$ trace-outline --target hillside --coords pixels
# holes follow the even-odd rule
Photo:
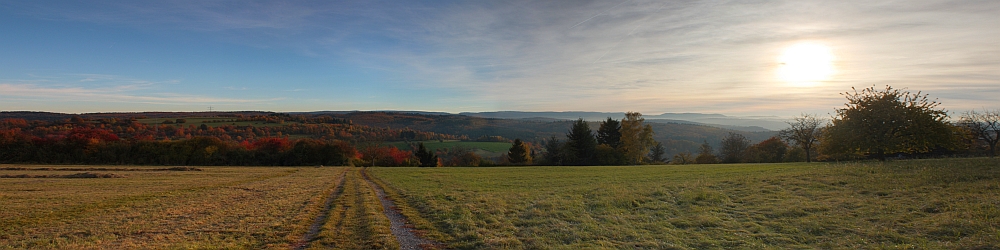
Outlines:
[[[305,129],[301,121],[323,117],[340,119],[345,123],[369,127],[374,129],[409,130],[444,135],[450,138],[464,138],[468,140],[495,141],[506,141],[519,138],[528,142],[540,144],[552,137],[563,140],[574,120],[560,119],[573,114],[604,118],[598,119],[587,119],[595,132],[599,126],[599,121],[615,113],[579,112],[566,112],[561,116],[545,113],[516,112],[519,115],[540,115],[523,118],[491,118],[430,112],[380,111],[375,112],[333,111],[289,113],[293,116],[271,112],[243,111],[239,112],[161,112],[69,114],[42,112],[0,112],[0,119],[16,118],[28,120],[65,121],[75,116],[90,120],[117,118],[139,118],[140,123],[157,124],[175,118],[185,118],[190,121],[183,127],[205,125],[212,127],[227,127],[250,126],[257,130],[268,129],[260,134],[269,135],[283,134],[299,138],[351,138],[324,130],[323,134],[314,134],[321,130]],[[704,141],[717,148],[722,138],[731,132],[741,133],[754,142],[759,142],[777,134],[773,131],[745,126],[737,128],[702,124],[679,120],[647,118],[647,123],[653,127],[655,140],[664,144],[670,156],[682,152],[695,153]],[[270,120],[259,120],[236,122],[232,118],[215,121],[213,117],[262,117]],[[722,115],[680,114],[684,118],[718,118]],[[496,112],[498,116],[516,117],[515,112]],[[390,137],[387,141],[402,141],[406,138]],[[248,139],[248,135],[232,134],[234,138],[238,136]],[[277,122],[272,119],[283,119],[289,122]],[[439,138],[439,135],[426,138]]]
[[[499,136],[509,139],[519,138],[529,142],[540,143],[553,136],[565,141],[565,135],[572,125],[572,120],[563,120],[547,121],[531,119],[512,119],[486,118],[461,115],[431,115],[408,113],[374,112],[351,112],[353,113],[327,114],[336,117],[350,120],[355,124],[384,128],[399,129],[405,128],[442,134],[465,135],[472,139],[487,136]],[[742,134],[754,142],[759,142],[777,134],[775,131],[760,131],[756,132],[735,130],[697,124],[664,122],[648,122],[654,129],[654,139],[664,144],[667,149],[667,156],[682,152],[696,153],[699,147],[704,141],[717,148],[720,141],[730,132]],[[588,122],[595,132],[599,126],[598,120],[593,120]]]
[[[754,132],[759,131],[780,130],[787,127],[785,120],[777,117],[744,117],[728,116],[720,114],[685,113],[664,113],[660,114],[645,114],[644,116],[647,122],[666,123],[684,123],[711,126],[728,129]],[[459,113],[462,115],[485,118],[518,119],[545,119],[574,120],[582,118],[589,121],[598,120],[603,120],[609,117],[618,119],[624,116],[625,112],[533,112],[511,111],[499,111],[495,112],[469,112]]]

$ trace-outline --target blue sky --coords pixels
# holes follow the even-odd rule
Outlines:
[[[63,112],[182,111],[231,110],[308,111],[326,110],[529,111],[639,111],[644,113],[695,112],[740,115],[794,116],[803,113],[826,115],[844,103],[841,93],[854,87],[891,86],[929,94],[951,112],[1000,107],[1000,0],[944,1],[466,1],[0,1],[0,110],[29,110]],[[810,84],[788,83],[776,74],[783,50],[800,43],[823,44],[832,54],[833,75]]]

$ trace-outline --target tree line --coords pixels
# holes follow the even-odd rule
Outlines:
[[[620,121],[609,118],[601,123],[594,133],[584,120],[576,120],[563,139],[553,136],[544,142],[544,150],[538,158],[526,157],[535,153],[523,151],[516,141],[508,153],[509,163],[516,164],[558,165],[599,165],[674,164],[757,163],[875,159],[884,160],[895,157],[922,157],[995,155],[1000,137],[1000,110],[967,111],[955,121],[950,120],[947,111],[939,108],[940,103],[921,92],[913,93],[887,86],[883,90],[873,87],[842,93],[847,100],[844,107],[835,110],[835,114],[829,121],[807,114],[794,118],[786,129],[779,131],[777,136],[755,143],[738,133],[731,132],[722,139],[716,151],[706,140],[697,153],[685,152],[679,153],[668,159],[663,156],[663,144],[653,141],[651,128],[644,124],[640,113],[630,112]]]
[[[842,93],[847,100],[845,107],[836,109],[830,120],[824,120],[814,115],[804,114],[789,122],[789,127],[779,132],[778,136],[753,144],[742,135],[731,133],[723,139],[717,152],[706,142],[696,157],[687,152],[675,155],[672,160],[674,164],[713,163],[732,163],[812,161],[817,160],[825,161],[842,160],[905,158],[920,157],[995,155],[997,143],[1000,139],[1000,110],[967,111],[955,121],[950,120],[947,111],[939,107],[941,103],[920,92],[915,93],[886,86],[883,90],[873,87]]]

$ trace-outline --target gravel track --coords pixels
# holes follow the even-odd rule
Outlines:
[[[432,249],[439,244],[429,240],[420,237],[415,234],[406,226],[407,222],[406,218],[395,207],[394,202],[387,197],[383,189],[372,181],[365,168],[361,173],[366,182],[375,190],[381,202],[384,211],[391,224],[390,227],[392,233],[396,238],[402,250]]]

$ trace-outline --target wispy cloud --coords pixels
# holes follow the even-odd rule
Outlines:
[[[98,74],[74,74],[70,75],[46,77],[39,80],[0,80],[0,96],[19,98],[28,98],[44,100],[52,102],[81,102],[104,103],[134,103],[168,105],[211,104],[239,104],[268,102],[280,100],[283,98],[257,99],[237,99],[175,93],[159,91],[158,86],[174,84],[179,80],[157,81],[149,81],[114,75]]]
[[[138,103],[168,105],[211,104],[215,104],[219,103],[226,104],[272,102],[273,101],[281,100],[284,98],[261,99],[238,99],[222,98],[171,93],[161,93],[157,95],[141,95],[126,93],[119,89],[90,89],[78,87],[58,88],[40,86],[29,84],[12,84],[0,83],[0,96],[41,98],[47,100],[62,102],[101,102],[124,103]]]
[[[953,110],[1000,103],[994,93],[1000,92],[1000,29],[993,27],[1000,22],[1000,0],[947,1],[941,0],[894,1],[665,1],[643,0],[603,1],[544,1],[514,0],[437,2],[359,1],[251,2],[241,1],[93,2],[56,6],[32,2],[18,2],[7,4],[24,14],[41,18],[99,23],[155,30],[180,30],[215,35],[232,42],[270,48],[292,49],[310,57],[327,58],[384,75],[378,83],[388,89],[431,89],[447,91],[451,96],[420,99],[443,110],[455,107],[484,110],[573,110],[667,112],[728,112],[796,115],[802,112],[820,113],[842,104],[841,92],[857,87],[888,84],[932,93]],[[837,73],[830,80],[811,88],[793,87],[774,76],[782,48],[804,40],[823,42],[833,49]],[[130,81],[101,75],[87,75],[78,81],[88,87],[28,83],[0,85],[26,95],[31,88],[47,93],[81,98],[110,93],[129,100],[168,103],[172,96],[131,93],[164,83]],[[255,102],[250,100],[186,96],[190,102]],[[404,109],[408,103],[377,94],[390,109]],[[313,91],[312,86],[289,86],[283,91],[298,95]],[[227,86],[228,90],[247,90],[241,86]],[[113,87],[97,84],[115,82]]]

